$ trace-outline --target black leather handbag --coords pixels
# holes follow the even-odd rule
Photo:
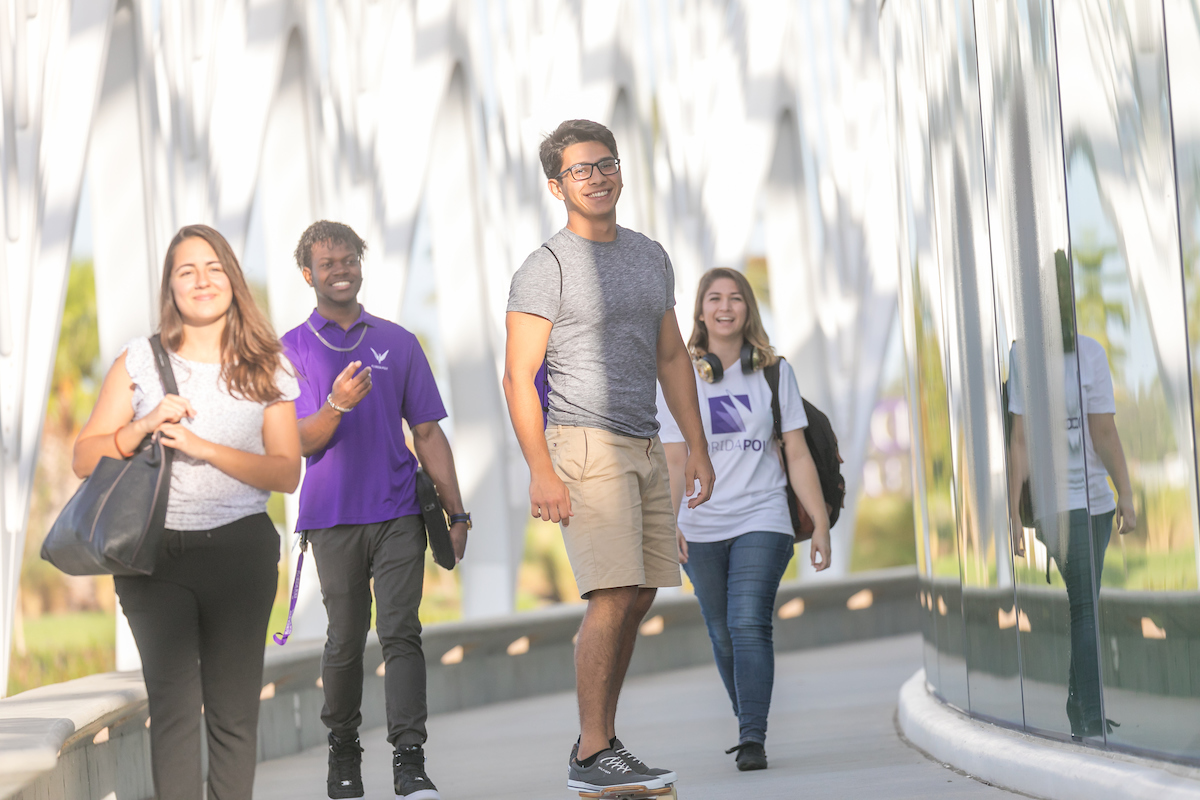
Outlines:
[[[154,570],[164,532],[173,450],[162,445],[158,433],[143,440],[135,454],[128,459],[101,458],[93,473],[86,479],[60,513],[43,543],[40,556],[65,573],[73,575],[150,575]],[[171,364],[159,336],[149,339],[165,394],[178,394]]]
[[[432,479],[423,469],[418,469],[416,475],[417,498],[419,503],[428,541],[435,563],[447,570],[453,570],[457,562],[449,532],[445,512]]]

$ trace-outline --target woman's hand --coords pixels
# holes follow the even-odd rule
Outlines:
[[[1137,514],[1132,501],[1128,498],[1128,494],[1118,497],[1116,510],[1117,530],[1119,534],[1126,534],[1136,529],[1137,525]]]
[[[688,543],[681,531],[677,527],[677,541],[679,562],[681,565],[688,563]]]
[[[167,394],[155,409],[136,423],[140,426],[142,434],[149,434],[159,430],[166,423],[178,423],[185,417],[190,419],[195,417],[197,412],[187,399],[175,394]]]
[[[198,436],[185,426],[176,422],[165,422],[158,427],[162,444],[198,460],[205,461],[211,461],[212,447],[210,442]]]
[[[814,531],[811,541],[810,552],[810,559],[814,570],[818,572],[826,569],[830,566],[831,548],[831,539],[828,527]]]

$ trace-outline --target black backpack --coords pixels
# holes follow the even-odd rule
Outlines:
[[[840,472],[840,462],[837,437],[826,415],[807,400],[802,400],[809,425],[805,430],[806,441],[816,467],[827,508],[830,526],[835,524],[843,507],[846,492],[844,479]],[[813,522],[798,500],[791,486],[786,457],[783,457],[783,466],[788,482],[786,487],[789,509],[796,540],[803,541],[811,539],[814,528]],[[780,372],[779,361],[764,369],[764,375],[771,390],[775,437],[783,454],[781,410],[778,391]]]

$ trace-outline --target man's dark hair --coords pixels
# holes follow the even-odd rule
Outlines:
[[[585,142],[596,141],[606,146],[615,158],[619,156],[615,139],[611,131],[603,125],[589,120],[569,120],[561,123],[554,132],[544,137],[539,148],[539,155],[546,177],[551,180],[563,170],[562,155],[564,150],[571,145]]]
[[[310,225],[303,233],[293,255],[299,268],[312,268],[312,247],[319,243],[334,245],[341,244],[352,248],[361,259],[367,248],[365,241],[348,226],[342,223],[325,220],[321,220]]]

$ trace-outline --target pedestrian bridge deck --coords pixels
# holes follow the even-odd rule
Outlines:
[[[988,798],[1014,795],[947,769],[907,745],[896,732],[894,717],[899,686],[922,666],[920,636],[909,635],[779,654],[767,747],[771,768],[759,773],[738,773],[724,750],[737,742],[737,727],[715,667],[711,665],[630,678],[623,694],[617,722],[622,740],[649,763],[674,769],[680,776],[677,788],[682,800],[731,800],[735,798]],[[577,731],[574,693],[558,693],[431,716],[429,722],[428,771],[445,800],[545,800],[577,797],[565,788],[566,758]],[[259,764],[254,797],[264,800],[325,797],[325,748],[318,748]],[[390,749],[382,729],[363,732],[364,776],[368,800],[394,798],[390,783]]]

